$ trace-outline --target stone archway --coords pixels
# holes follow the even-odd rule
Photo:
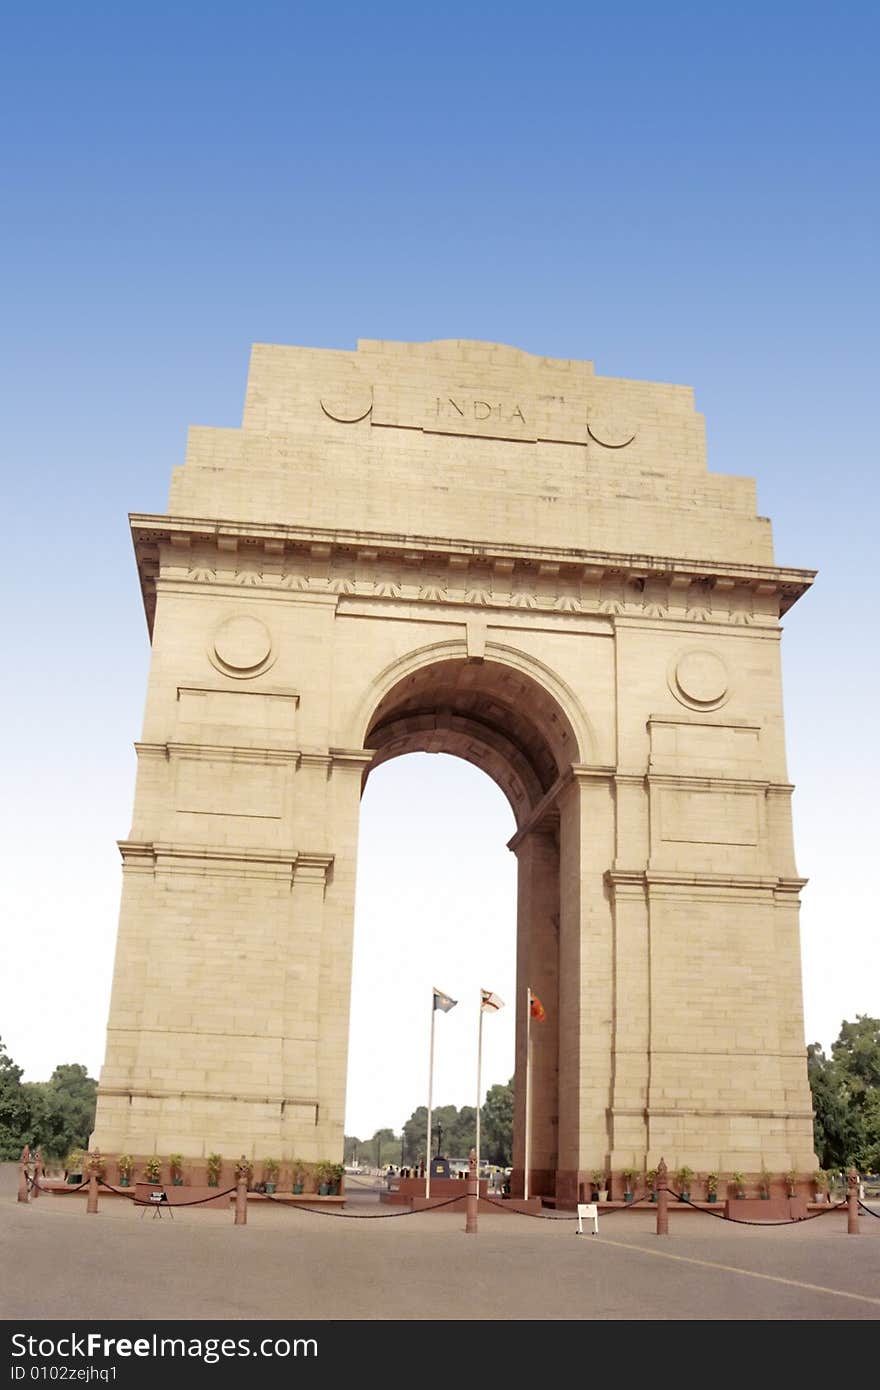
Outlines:
[[[463,654],[415,666],[412,657],[405,661],[406,671],[377,703],[369,720],[364,745],[375,754],[364,776],[387,760],[413,752],[445,753],[462,758],[485,771],[507,796],[518,828],[512,843],[518,862],[515,1127],[515,1189],[522,1184],[525,1088],[526,986],[531,987],[544,1002],[550,1023],[536,1032],[532,1046],[532,1193],[556,1194],[560,1117],[559,1070],[560,819],[556,796],[582,755],[572,721],[549,689],[525,669],[530,664],[520,655],[516,667],[488,655],[471,661]],[[562,1130],[577,1128],[576,1118],[567,1126],[563,1117]],[[569,704],[577,724],[576,702],[571,696]]]
[[[812,1169],[811,1108],[804,1052],[794,859],[779,666],[780,617],[811,583],[812,573],[775,566],[768,522],[755,514],[752,482],[707,473],[702,426],[689,389],[595,377],[590,363],[555,362],[496,345],[360,343],[356,354],[256,346],[242,430],[192,430],[186,465],[175,471],[169,516],[133,516],[132,527],[153,653],[131,834],[121,843],[125,884],[95,1139],[103,1152],[339,1156],[342,1141],[359,794],[368,768],[403,751],[436,747],[481,765],[507,794],[517,820],[519,996],[528,983],[553,1007],[537,1046],[532,1190],[571,1200],[592,1169],[686,1163],[697,1171]]]

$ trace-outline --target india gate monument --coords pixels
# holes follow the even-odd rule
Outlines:
[[[168,514],[130,518],[152,652],[131,833],[122,843],[123,893],[106,1050],[93,1141],[105,1153],[342,1158],[359,801],[372,767],[413,750],[464,757],[495,780],[513,807],[518,870],[515,1191],[523,1184],[526,987],[539,994],[548,1018],[533,1034],[530,1191],[570,1202],[593,1170],[688,1165],[698,1172],[815,1170],[804,1040],[798,906],[780,676],[780,619],[810,585],[814,573],[775,565],[770,520],[757,514],[753,479],[707,472],[703,422],[689,387],[596,376],[591,363],[537,357],[508,346],[468,341],[409,343],[361,340],[353,352],[256,344],[252,351],[242,429],[192,428],[184,464],[174,470]]]

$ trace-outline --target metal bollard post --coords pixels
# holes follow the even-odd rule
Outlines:
[[[19,1165],[19,1176],[17,1200],[20,1204],[29,1202],[28,1179],[28,1167],[30,1156],[29,1146],[25,1145],[22,1150]]]
[[[479,1190],[475,1150],[471,1149],[469,1156],[469,1162],[467,1184],[465,1233],[474,1234],[478,1233],[478,1221],[477,1214]]]
[[[86,1210],[88,1214],[95,1214],[99,1212],[98,1201],[98,1180],[96,1172],[92,1169],[89,1174],[88,1183],[88,1193]]]
[[[234,1225],[243,1225],[247,1223],[247,1176],[246,1159],[243,1154],[237,1178],[234,1211]]]
[[[40,1148],[38,1146],[35,1156],[35,1163],[32,1190],[32,1200],[36,1200],[40,1194],[40,1185],[43,1174],[43,1161]]]
[[[656,1234],[665,1236],[669,1234],[668,1223],[668,1170],[665,1160],[661,1158],[657,1171],[657,1205]]]
[[[859,1176],[854,1166],[849,1171],[847,1176],[848,1192],[847,1234],[860,1234],[859,1226],[858,1193]]]

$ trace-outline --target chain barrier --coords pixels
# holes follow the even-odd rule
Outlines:
[[[505,1202],[489,1197],[479,1199],[503,1211],[507,1214],[524,1216],[536,1219],[555,1221],[564,1221],[577,1220],[577,1216],[555,1215],[546,1214],[539,1212],[521,1211],[509,1206]]]
[[[829,1214],[834,1211],[846,1210],[849,1203],[845,1200],[838,1204],[829,1205],[825,1210],[801,1217],[788,1218],[784,1220],[764,1221],[749,1220],[728,1215],[723,1212],[712,1211],[691,1201],[675,1193],[675,1200],[713,1218],[728,1221],[734,1224],[740,1224],[765,1227],[776,1226],[788,1226],[813,1220]]]
[[[479,1199],[504,1211],[508,1214],[525,1216],[535,1219],[550,1221],[576,1221],[578,1218],[577,1214],[572,1215],[554,1214],[539,1212],[522,1211],[511,1207],[505,1203],[489,1197]],[[647,1200],[647,1195],[621,1206],[614,1206],[609,1209],[605,1204],[601,1204],[602,1215],[608,1217],[622,1211],[631,1210]],[[597,1204],[597,1213],[600,1209],[600,1204]]]
[[[670,1199],[713,1218],[747,1226],[776,1227],[798,1225],[847,1209],[848,1199],[829,1205],[823,1210],[800,1217],[769,1221],[748,1220],[710,1209],[678,1194],[669,1193]],[[418,1215],[426,1211],[434,1211],[461,1201],[466,1194],[457,1195],[418,1211],[412,1209],[372,1214],[325,1210],[309,1206],[305,1203],[288,1203],[269,1194],[262,1194],[267,1201],[284,1208],[303,1210],[311,1214],[349,1220],[376,1220]],[[519,1210],[498,1199],[486,1196],[478,1200],[509,1214],[553,1222],[578,1220],[577,1215]],[[29,1194],[35,1187],[39,1192],[67,1195],[79,1193],[88,1188],[87,1183],[50,1190],[28,1175],[27,1182]],[[175,1207],[193,1207],[214,1202],[237,1192],[234,1186],[201,1199],[171,1203]],[[99,1178],[98,1185],[115,1195],[123,1197],[141,1208],[153,1205],[126,1190],[117,1188]],[[633,1209],[648,1201],[648,1194],[631,1202],[609,1208],[602,1204],[604,1218]],[[880,1215],[859,1199],[859,1210],[879,1220]]]
[[[167,1202],[168,1206],[178,1208],[196,1206],[216,1201],[221,1198],[228,1196],[236,1191],[236,1186],[214,1193],[208,1197],[191,1201]],[[122,1189],[117,1189],[102,1179],[98,1179],[98,1185],[103,1188],[127,1199],[137,1206],[148,1207],[155,1204],[139,1199],[136,1195]]]
[[[391,1219],[398,1217],[418,1215],[422,1214],[426,1211],[433,1211],[452,1204],[461,1201],[466,1194],[457,1195],[441,1202],[437,1202],[430,1207],[417,1211],[411,1209],[392,1212],[385,1212],[374,1214],[356,1213],[340,1211],[324,1210],[303,1204],[282,1201],[275,1197],[265,1193],[266,1200],[289,1210],[303,1210],[314,1215],[333,1217],[346,1220],[368,1220]]]

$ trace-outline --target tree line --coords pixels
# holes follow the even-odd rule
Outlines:
[[[427,1157],[427,1107],[419,1106],[404,1124],[400,1134],[389,1128],[378,1129],[370,1139],[364,1140],[354,1136],[345,1136],[344,1159],[346,1164],[358,1163],[378,1169],[387,1165],[415,1167]],[[513,1127],[513,1078],[505,1085],[497,1084],[490,1088],[481,1110],[481,1160],[503,1167],[512,1165]],[[439,1153],[451,1159],[466,1159],[476,1142],[476,1107],[446,1105],[432,1109],[432,1130],[431,1157]]]
[[[0,1160],[8,1161],[18,1158],[25,1143],[32,1148],[39,1146],[46,1158],[61,1161],[72,1150],[86,1147],[94,1125],[97,1083],[82,1064],[60,1064],[54,1070],[50,1079],[44,1082],[22,1082],[22,1068],[14,1063],[0,1039]]]
[[[860,1173],[880,1173],[880,1019],[858,1014],[854,1022],[843,1021],[838,1039],[832,1044],[830,1058],[816,1042],[807,1047],[808,1069],[814,1109],[814,1139],[821,1166],[826,1169],[848,1168],[853,1163]]]

